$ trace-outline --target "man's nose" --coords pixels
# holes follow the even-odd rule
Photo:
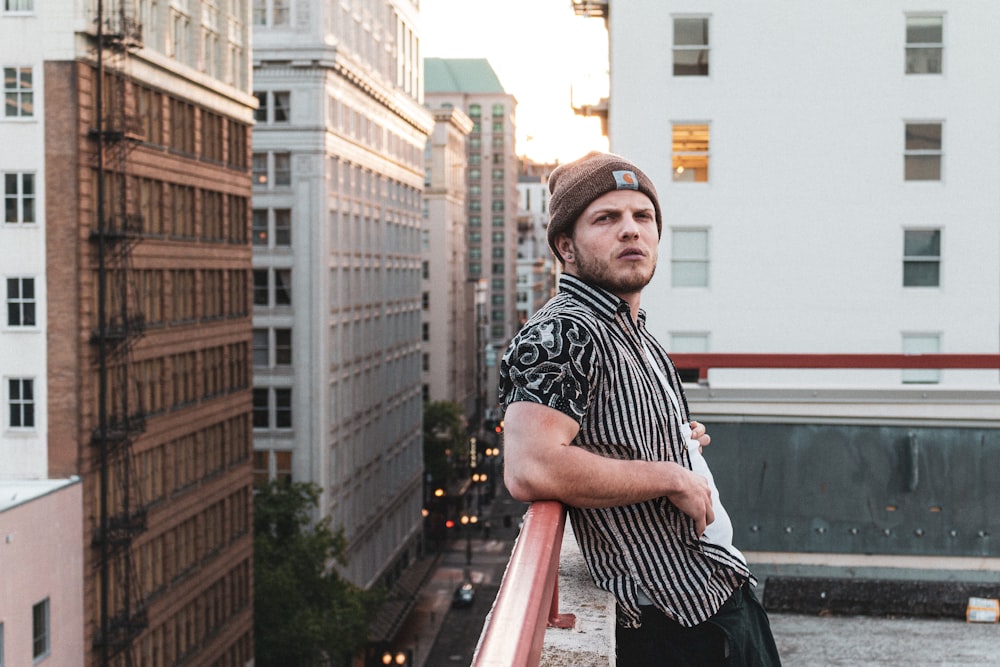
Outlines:
[[[638,222],[631,213],[627,212],[622,216],[622,223],[620,229],[620,234],[625,237],[638,237],[640,229],[639,223]]]

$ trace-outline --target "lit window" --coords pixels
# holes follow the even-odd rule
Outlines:
[[[7,326],[12,327],[31,327],[36,326],[36,308],[35,283],[33,278],[7,278],[6,284]]]
[[[919,334],[902,334],[902,352],[907,355],[926,354],[935,354],[940,353],[940,335],[935,333],[928,334],[923,333]],[[920,368],[916,369],[902,369],[902,383],[907,384],[934,384],[939,383],[941,373],[939,369],[929,369]]]
[[[903,287],[938,287],[940,283],[940,253],[941,235],[940,230],[904,230]]]
[[[674,229],[671,233],[671,283],[673,287],[708,287],[709,260],[708,253],[708,230]]]
[[[942,124],[938,122],[924,122],[920,123],[905,123],[904,177],[905,181],[940,181],[942,169]]]
[[[49,599],[47,598],[32,606],[32,628],[33,644],[32,655],[36,663],[41,658],[48,655],[50,651],[50,624]]]
[[[253,245],[264,247],[287,247],[291,245],[291,209],[254,209],[252,219],[252,227]]]
[[[672,131],[672,170],[674,182],[708,182],[709,146],[709,126],[705,124],[674,124]]]
[[[252,177],[253,185],[262,187],[275,186],[291,186],[291,154],[287,152],[280,153],[254,153],[252,157]]]
[[[942,73],[943,47],[943,16],[907,16],[906,21],[906,59],[905,68],[906,74],[938,74]]]
[[[33,97],[33,80],[31,67],[4,67],[4,79],[5,116],[9,118],[24,117],[30,117],[34,116]]]
[[[678,76],[707,76],[709,72],[709,18],[675,18],[673,26],[673,75]]]

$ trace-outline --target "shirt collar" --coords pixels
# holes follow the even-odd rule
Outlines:
[[[608,320],[614,320],[618,314],[622,314],[626,317],[630,317],[630,308],[628,303],[619,297],[601,288],[586,282],[575,276],[564,273],[559,276],[559,291],[569,294],[589,307],[598,315]],[[640,324],[644,323],[646,315],[644,310],[640,309],[638,316]]]

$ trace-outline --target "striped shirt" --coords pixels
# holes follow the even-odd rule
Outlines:
[[[581,427],[572,444],[608,458],[675,462],[693,468],[679,424],[691,421],[678,374],[663,347],[645,329],[645,312],[633,321],[628,303],[567,273],[560,277],[559,293],[530,319],[512,341],[501,362],[499,396],[503,409],[515,401],[530,401],[554,408],[576,420]],[[650,601],[669,617],[689,628],[710,618],[743,582],[754,580],[743,560],[723,547],[700,540],[693,521],[663,497],[637,504],[597,509],[568,508],[574,532],[595,584],[617,597],[620,623],[627,627],[640,626],[639,605]],[[647,348],[680,399],[681,422],[674,413],[667,392],[645,355]]]

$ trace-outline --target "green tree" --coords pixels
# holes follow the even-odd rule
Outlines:
[[[455,403],[446,401],[432,401],[424,404],[423,438],[424,448],[424,462],[425,472],[430,475],[433,486],[445,486],[452,478],[456,459],[467,457],[468,452],[468,442],[466,434],[466,422],[461,406]]]
[[[258,667],[309,667],[313,665],[347,665],[365,644],[367,629],[383,597],[381,591],[364,591],[340,576],[332,563],[345,564],[345,540],[342,531],[332,531],[327,520],[313,522],[312,515],[318,504],[321,489],[315,484],[272,482],[254,492],[254,606],[255,660]]]

